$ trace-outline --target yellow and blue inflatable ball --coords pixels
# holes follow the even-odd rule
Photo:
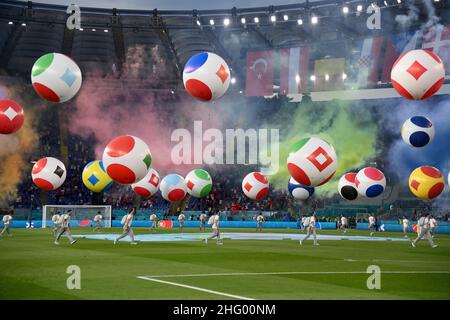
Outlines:
[[[112,179],[108,175],[105,170],[105,169],[101,160],[97,160],[89,163],[84,167],[82,174],[82,180],[85,186],[90,190],[94,192],[101,192],[105,191],[109,189],[113,183]]]

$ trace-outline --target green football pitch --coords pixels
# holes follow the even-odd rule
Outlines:
[[[421,241],[415,249],[408,242],[386,241],[369,241],[329,240],[320,241],[320,246],[314,247],[311,240],[301,247],[296,240],[224,240],[223,247],[210,240],[207,245],[200,241],[176,242],[142,242],[135,246],[125,242],[114,245],[111,241],[80,239],[73,246],[63,237],[59,246],[54,245],[50,229],[13,229],[13,237],[0,237],[0,299],[220,299],[446,299],[450,299],[450,235],[436,235],[435,241],[440,246],[432,250],[427,241]],[[370,265],[377,265],[381,271],[380,279],[381,289],[368,290],[367,283],[370,276],[366,271]],[[68,272],[67,268],[72,265],[79,266],[81,289],[67,289]],[[401,237],[403,234],[383,232],[375,236]],[[72,234],[84,234],[91,233],[89,229],[73,229]],[[272,230],[263,232],[299,233],[298,230]],[[367,236],[367,232],[351,230],[348,235],[362,235]],[[254,232],[247,229],[224,230],[224,232]],[[112,228],[101,232],[119,234],[121,230]],[[149,233],[147,229],[136,228],[135,234]],[[178,230],[158,230],[159,233],[174,233]],[[339,234],[335,231],[320,231],[320,234]],[[184,232],[198,232],[195,228]]]

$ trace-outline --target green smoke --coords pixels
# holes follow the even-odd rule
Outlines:
[[[377,138],[377,126],[372,117],[369,108],[355,102],[341,101],[330,101],[331,102],[293,104],[289,102],[284,103],[292,105],[281,109],[276,118],[271,121],[271,127],[280,127],[280,168],[278,173],[269,177],[275,189],[281,190],[287,188],[287,183],[290,177],[286,164],[286,160],[290,149],[300,139],[311,136],[317,136],[332,144],[336,151],[338,159],[338,167],[336,173],[330,182],[315,189],[318,195],[330,197],[337,192],[337,183],[341,175],[349,171],[356,170],[362,166],[368,161],[374,159],[377,154],[376,144]]]

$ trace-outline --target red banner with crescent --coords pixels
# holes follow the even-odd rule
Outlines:
[[[246,80],[246,87],[245,92],[246,96],[269,96],[273,94],[273,89],[274,67],[273,68],[274,50],[268,50],[266,51],[258,51],[248,52],[247,57]]]

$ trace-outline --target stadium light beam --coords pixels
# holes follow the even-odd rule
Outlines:
[[[283,14],[283,19],[284,21],[288,21],[289,19],[289,17],[286,13],[284,16]]]
[[[104,32],[106,33],[110,32],[106,29],[104,29]]]
[[[299,25],[302,25],[303,23],[303,21],[300,17],[297,21],[298,26]]]
[[[24,27],[26,26],[26,23],[24,23],[20,24]]]
[[[300,76],[297,74],[296,73],[295,79],[296,83],[299,83],[300,81]]]
[[[343,73],[342,76],[342,80],[346,80],[347,78],[347,77],[346,73]]]
[[[90,31],[95,32],[96,32],[96,29],[94,28]]]
[[[215,23],[216,22],[212,19],[209,20],[210,25],[212,25],[212,27]]]
[[[361,5],[357,5],[357,12],[361,12],[363,10],[363,6]]]
[[[13,25],[13,22],[11,21],[8,22],[9,25]]]
[[[314,82],[316,79],[315,75],[311,75],[310,78],[310,80]]]
[[[254,20],[255,23],[259,23],[259,18],[257,17],[255,17]]]
[[[316,16],[312,16],[311,19],[311,23],[313,24],[317,24],[318,22],[318,17]]]
[[[244,17],[241,18],[241,23],[244,24],[246,23],[246,18]]]
[[[349,12],[349,7],[348,6],[344,6],[342,9],[342,11],[344,14],[348,14]]]
[[[225,26],[231,25],[230,24],[230,19],[229,18],[225,18],[223,22]]]
[[[201,24],[200,20],[196,20],[196,24],[199,26],[201,26]]]
[[[231,84],[235,84],[236,82],[236,78],[234,77],[233,76],[230,80]]]
[[[271,15],[270,18],[271,22],[276,22],[277,18],[276,19],[276,15]]]
[[[329,76],[327,73],[325,76],[325,81],[329,81]]]

